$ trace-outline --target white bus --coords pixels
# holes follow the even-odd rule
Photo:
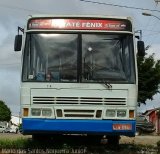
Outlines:
[[[131,18],[129,17],[107,17],[77,16],[45,16],[30,16],[25,27],[23,36],[18,34],[15,39],[15,51],[22,51],[22,65],[21,88],[21,106],[23,134],[32,134],[35,138],[43,135],[60,133],[61,134],[78,134],[101,135],[106,135],[109,142],[118,143],[120,135],[131,136],[135,136],[136,123],[135,119],[136,113],[138,87],[138,83],[136,59],[137,54],[143,57],[144,53],[144,44],[141,40],[136,43]],[[137,46],[138,43],[138,52],[136,52]]]

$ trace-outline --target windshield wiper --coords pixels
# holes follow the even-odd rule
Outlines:
[[[108,89],[112,89],[112,85],[108,82],[104,80],[102,80],[104,84]]]

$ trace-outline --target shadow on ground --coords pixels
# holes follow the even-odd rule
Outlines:
[[[0,141],[0,153],[7,153],[8,152],[3,149],[15,149],[14,153],[22,153],[20,152],[25,153],[31,154],[29,153],[35,154],[33,153],[39,154],[43,153],[48,154],[46,153],[67,154],[118,154],[141,154],[141,153],[145,154],[149,153],[156,154],[160,153],[160,148],[158,152],[158,148],[153,146],[143,145],[137,145],[133,143],[129,144],[111,145],[107,143],[107,139],[99,139],[98,140],[96,136],[88,136],[90,137],[84,136],[73,136],[67,135],[59,136],[61,135],[55,136],[50,136],[50,139],[48,139],[48,136],[42,136],[34,140],[30,138],[26,138],[26,139],[23,138],[15,140],[5,141]],[[12,151],[7,151],[11,154]],[[16,151],[16,149],[20,150],[22,151]]]
[[[75,136],[65,135],[63,136],[54,136],[52,137],[48,140],[43,138],[43,137],[38,140],[35,141],[31,139],[27,142],[29,143],[27,147],[25,148],[33,148],[37,147],[38,149],[40,148],[45,150],[48,149],[55,149],[61,151],[65,153],[75,153],[75,154],[79,153],[84,154],[82,153],[91,154],[118,154],[116,153],[123,154],[129,154],[151,153],[155,154],[159,152],[158,151],[157,147],[146,145],[135,145],[134,143],[132,144],[127,144],[111,145],[107,143],[107,139],[105,138],[100,138],[96,136]]]

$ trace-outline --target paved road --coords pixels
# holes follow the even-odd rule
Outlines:
[[[125,136],[121,137],[120,143],[123,144],[121,143],[125,143],[130,144],[128,143],[135,144],[150,145],[157,145],[157,142],[160,141],[160,136],[152,136],[146,135],[148,136],[139,136],[128,138],[130,137],[123,137]]]
[[[160,136],[156,136],[150,135],[151,136],[147,135],[143,135],[145,136],[141,136],[131,137],[132,138],[128,137],[122,136],[120,140],[120,144],[135,144],[150,145],[156,145],[157,142],[160,141]],[[0,139],[9,139],[14,140],[18,138],[30,138],[32,137],[28,135],[26,136],[20,134],[16,134],[0,133]]]

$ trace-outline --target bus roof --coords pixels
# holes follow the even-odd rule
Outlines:
[[[97,15],[54,15],[48,14],[50,15],[44,14],[36,14],[34,15],[30,15],[29,14],[28,19],[35,18],[87,18],[102,19],[123,19],[132,21],[132,18],[129,16],[111,16]]]

